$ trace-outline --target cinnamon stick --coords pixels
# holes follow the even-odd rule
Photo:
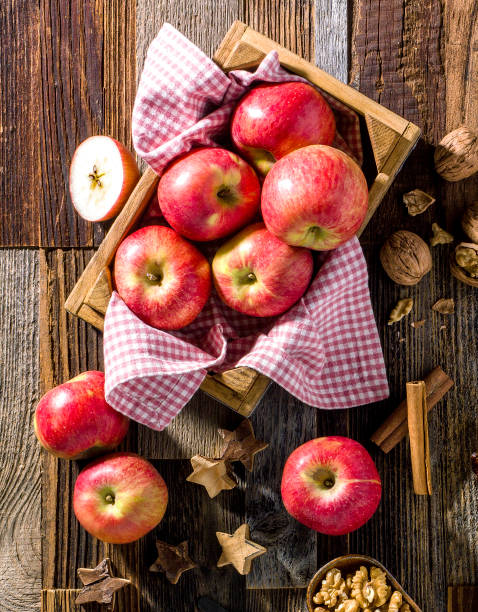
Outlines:
[[[414,490],[417,495],[425,495],[433,493],[432,492],[428,430],[426,392],[425,381],[418,381],[416,382],[408,382],[406,385],[408,422],[410,441],[410,448],[412,468]]]
[[[371,440],[380,447],[383,452],[387,453],[395,447],[399,442],[405,438],[408,433],[407,412],[407,403],[405,399],[376,431],[371,437]],[[446,393],[454,384],[453,380],[444,372],[440,366],[436,366],[424,379],[426,389],[427,411],[431,410],[443,397]]]

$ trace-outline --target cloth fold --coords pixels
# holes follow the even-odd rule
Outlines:
[[[113,407],[135,420],[157,430],[165,428],[199,388],[208,371],[223,371],[236,366],[249,366],[271,378],[303,402],[324,409],[345,408],[373,402],[388,397],[388,386],[381,348],[370,302],[366,264],[357,237],[334,251],[319,255],[320,267],[309,289],[300,301],[281,317],[261,319],[240,314],[226,307],[214,292],[198,318],[183,330],[167,332],[150,327],[134,315],[114,291],[105,318],[104,342],[106,399]],[[218,145],[227,132],[230,116],[236,102],[253,83],[305,80],[281,68],[276,51],[269,53],[254,73],[240,70],[225,74],[195,46],[169,24],[165,24],[149,48],[133,111],[133,138],[137,152],[158,174],[176,156],[198,145]],[[353,111],[322,92],[333,108],[339,132],[334,144],[361,162],[362,154],[358,116]]]

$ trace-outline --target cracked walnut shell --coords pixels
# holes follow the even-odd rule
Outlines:
[[[399,284],[408,286],[417,284],[432,268],[432,259],[429,247],[419,236],[412,232],[404,230],[399,230],[391,235],[385,242],[382,247],[380,253],[380,260],[385,271],[391,280]]]
[[[415,216],[422,213],[426,210],[435,202],[435,198],[419,189],[416,189],[402,195],[402,199],[408,210],[408,214],[411,216]]]

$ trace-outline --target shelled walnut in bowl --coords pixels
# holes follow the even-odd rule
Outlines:
[[[386,568],[374,559],[361,555],[347,555],[333,560],[321,568],[312,579],[307,590],[307,604],[309,612],[422,612],[416,603],[412,600]]]

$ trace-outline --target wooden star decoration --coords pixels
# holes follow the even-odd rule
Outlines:
[[[252,425],[248,419],[244,419],[241,423],[233,432],[222,428],[218,430],[220,434],[224,439],[225,444],[221,452],[220,458],[232,461],[240,461],[248,471],[252,471],[255,455],[269,446],[268,443],[257,440],[255,437]]]
[[[177,546],[173,546],[157,539],[156,545],[158,553],[158,557],[154,563],[150,566],[150,571],[155,572],[160,572],[165,573],[167,579],[173,584],[177,584],[180,577],[184,572],[199,566],[189,557],[188,550],[188,542],[184,541]]]
[[[235,488],[237,484],[228,462],[222,459],[210,459],[196,454],[190,461],[194,471],[188,476],[186,480],[204,486],[211,498],[215,497],[223,490],[229,490]]]
[[[232,564],[241,576],[250,573],[252,560],[268,551],[266,548],[250,540],[250,529],[248,524],[242,524],[232,535],[216,531],[216,535],[222,548],[222,553],[217,563],[217,567],[221,567]]]
[[[79,568],[77,572],[84,586],[75,600],[75,604],[84,604],[93,602],[107,605],[112,609],[113,600],[116,592],[130,583],[130,580],[113,577],[111,573],[109,558],[105,558],[99,565],[94,568]]]

